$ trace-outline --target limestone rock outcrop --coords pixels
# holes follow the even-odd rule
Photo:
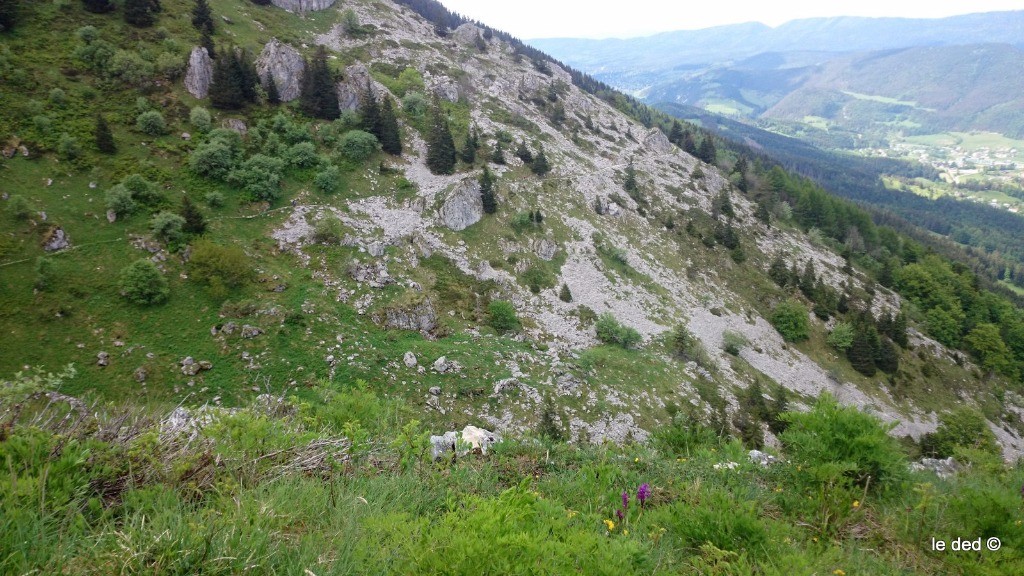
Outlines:
[[[185,77],[185,86],[188,92],[194,97],[200,99],[206,98],[209,92],[209,88],[212,81],[212,61],[210,56],[207,52],[206,48],[197,46],[193,48],[189,58],[187,70]]]
[[[439,215],[444,225],[453,231],[461,231],[478,222],[484,214],[479,184],[474,178],[465,181],[453,192],[449,196],[440,209]]]
[[[262,83],[266,86],[272,76],[282,102],[289,102],[299,97],[301,88],[301,82],[305,67],[302,55],[293,47],[273,38],[264,47],[256,62],[257,69]]]
[[[272,4],[288,11],[300,13],[314,11],[323,10],[334,5],[336,0],[271,0]]]

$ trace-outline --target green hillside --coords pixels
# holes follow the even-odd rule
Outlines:
[[[496,30],[460,19],[433,1],[164,0],[5,2],[0,3],[0,145],[0,573],[135,574],[545,574],[1018,573],[1024,559],[1019,457],[1024,449],[1024,309],[924,231],[881,226],[868,212],[742,145],[645,107]],[[956,556],[933,551],[931,541],[1000,537],[1000,551]]]

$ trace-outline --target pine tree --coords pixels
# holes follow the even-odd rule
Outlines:
[[[777,255],[772,262],[769,269],[769,277],[779,286],[784,288],[787,284],[789,279],[789,275],[787,267],[781,255]]]
[[[893,324],[891,338],[896,344],[903,348],[907,348],[909,344],[907,332],[907,319],[904,312],[900,311],[894,319]]]
[[[817,282],[817,277],[813,261],[809,259],[806,264],[803,272],[799,280],[799,287],[804,296],[813,301],[815,297]]]
[[[625,178],[623,186],[624,189],[631,197],[635,195],[638,189],[638,184],[636,176],[636,172],[633,158],[630,159],[625,170]]]
[[[368,81],[361,97],[360,108],[360,128],[364,131],[373,135],[381,142],[383,133],[382,126],[381,110],[375,94],[369,80]]]
[[[681,124],[678,120],[674,120],[669,135],[669,140],[674,144],[681,147],[683,142],[684,136],[683,129]]]
[[[213,63],[212,77],[208,95],[213,106],[220,109],[236,109],[241,108],[244,102],[241,85],[242,79],[239,74],[236,58],[232,50],[224,50],[219,53]]]
[[[560,290],[559,295],[560,300],[564,302],[568,303],[572,302],[573,298],[570,290],[567,284],[563,283]]]
[[[550,172],[551,167],[546,157],[543,147],[538,147],[538,151],[534,158],[533,162],[531,165],[531,169],[533,173],[539,176],[543,176]]]
[[[847,351],[847,356],[853,368],[862,374],[869,377],[874,376],[877,369],[875,361],[880,345],[878,335],[873,322],[861,316],[855,323],[854,327],[855,331],[853,343]]]
[[[211,34],[204,31],[201,33],[200,42],[200,46],[206,49],[208,55],[211,59],[215,59],[217,57],[215,45],[212,38]]]
[[[196,30],[206,34],[214,34],[214,22],[211,10],[207,0],[197,0],[192,11],[192,24]]]
[[[308,116],[329,120],[334,120],[340,116],[340,110],[333,75],[328,67],[326,49],[322,46],[317,49],[312,60],[305,68],[300,96],[300,109]]]
[[[86,11],[94,13],[107,13],[116,9],[116,6],[109,0],[83,0],[83,5]]]
[[[506,165],[506,160],[502,143],[500,140],[498,140],[493,151],[492,152],[490,160],[493,163],[500,165]]]
[[[709,164],[714,164],[717,156],[717,151],[712,137],[709,133],[705,133],[697,153],[698,158]]]
[[[476,161],[476,144],[471,132],[467,134],[467,135],[460,153],[460,159],[465,163],[471,165]]]
[[[525,164],[531,164],[534,158],[532,153],[525,143],[526,142],[521,140],[515,152],[516,156]]]
[[[894,374],[898,371],[900,359],[898,350],[889,338],[881,338],[876,353],[875,361],[877,368],[888,374]]]
[[[478,181],[480,186],[481,198],[484,212],[487,214],[494,214],[497,209],[497,202],[494,190],[494,180],[493,176],[486,165],[485,165],[482,173]]]
[[[689,129],[684,132],[681,148],[688,154],[695,157],[698,157],[698,150],[692,133]]]
[[[133,26],[138,27],[148,27],[153,25],[156,21],[156,10],[153,0],[125,0],[123,10],[123,15],[124,21]]]
[[[381,135],[380,140],[383,151],[392,155],[401,155],[402,151],[401,134],[394,106],[390,97],[386,96],[381,107]]]
[[[431,172],[435,174],[453,174],[455,169],[457,154],[452,135],[449,128],[447,120],[439,104],[435,102],[433,113],[433,121],[427,144],[428,148],[426,163]]]
[[[766,227],[771,228],[771,214],[766,199],[757,202],[757,206],[755,212],[755,218],[759,221],[763,223]]]
[[[193,235],[202,235],[206,230],[207,225],[205,217],[195,204],[191,202],[188,196],[182,196],[182,205],[179,214],[185,221],[182,230],[186,233]]]
[[[278,88],[272,72],[267,74],[266,90],[267,102],[272,105],[276,105],[281,103],[281,100]]]
[[[112,132],[107,123],[102,115],[97,115],[94,133],[95,143],[98,150],[103,153],[108,154],[112,154],[116,153],[117,149]]]
[[[260,83],[259,76],[254,62],[248,50],[242,49],[237,49],[233,51],[235,57],[234,61],[235,73],[239,79],[239,87],[241,96],[244,101],[250,103],[255,103],[258,99],[258,94],[257,87]]]

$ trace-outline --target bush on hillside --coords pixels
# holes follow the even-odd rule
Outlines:
[[[120,276],[120,287],[122,294],[129,302],[139,305],[151,305],[163,303],[168,299],[169,289],[167,281],[153,262],[147,259],[139,259],[123,269]]]

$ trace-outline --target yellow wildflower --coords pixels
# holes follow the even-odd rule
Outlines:
[[[568,518],[573,518],[578,515],[578,512],[570,509],[570,510],[567,511],[567,514]]]
[[[615,527],[615,523],[610,519],[606,519],[603,521],[606,526],[608,531],[613,531]]]
[[[852,506],[854,508],[858,508],[860,507],[860,503],[858,500],[854,500],[856,501],[853,501]]]
[[[836,576],[845,576],[845,572],[844,571],[840,569],[837,569],[832,573]]]
[[[635,459],[635,463],[638,463],[640,459],[638,458],[640,457],[636,457]]]
[[[626,529],[622,532],[624,536],[628,536],[629,535],[629,531],[630,530]]]
[[[818,538],[816,537],[812,537],[812,541],[816,543],[818,542]]]

